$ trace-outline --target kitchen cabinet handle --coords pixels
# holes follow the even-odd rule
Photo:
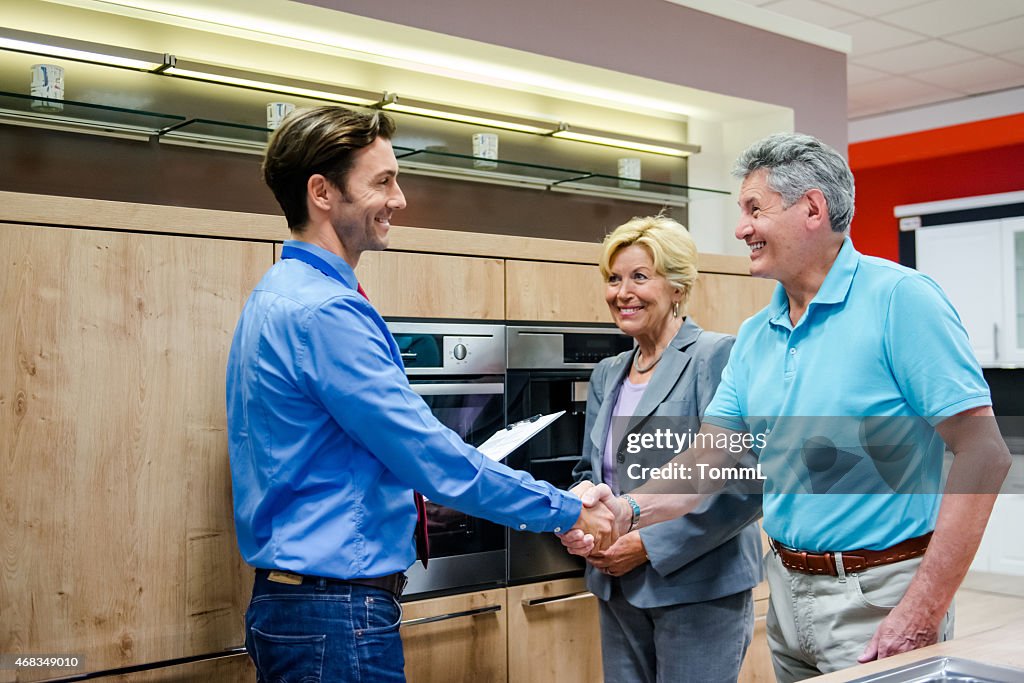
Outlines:
[[[523,599],[522,603],[524,607],[532,607],[556,603],[566,602],[594,597],[590,591],[585,590],[577,592],[558,596],[556,596],[528,599]]]
[[[412,390],[420,396],[455,395],[496,395],[504,393],[504,383],[466,383],[416,384],[411,385]]]
[[[407,620],[401,622],[401,627],[408,627],[449,620],[458,618],[474,616],[501,611],[501,605],[491,605],[470,610]]]
[[[993,323],[993,339],[994,359],[998,360],[999,356],[998,337],[998,323]]]

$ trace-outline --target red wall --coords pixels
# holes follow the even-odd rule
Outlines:
[[[892,213],[894,206],[988,194],[1024,190],[1024,114],[1020,114],[894,137],[850,144],[849,156],[856,183],[856,210],[851,233],[859,251],[893,260],[898,260],[898,224]]]

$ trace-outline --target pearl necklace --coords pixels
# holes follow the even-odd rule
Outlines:
[[[634,369],[640,374],[644,374],[652,370],[656,366],[663,356],[664,352],[660,354],[649,364],[645,367],[641,367],[639,361],[641,353],[639,349],[634,357],[633,364]]]

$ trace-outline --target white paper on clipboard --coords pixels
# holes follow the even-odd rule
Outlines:
[[[502,460],[521,445],[537,434],[566,412],[564,410],[556,413],[542,415],[515,423],[499,430],[482,444],[476,448],[492,460],[498,461]]]

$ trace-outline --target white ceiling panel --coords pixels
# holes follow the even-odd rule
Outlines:
[[[918,32],[937,37],[976,28],[1003,21],[1019,16],[1024,8],[1021,0],[985,0],[980,2],[963,0],[931,0],[923,4],[879,15],[879,19],[887,23],[910,28]]]
[[[988,57],[982,57],[971,61],[917,72],[912,74],[913,78],[936,86],[968,92],[971,87],[980,83],[988,81],[1001,81],[1019,76],[1024,78],[1024,66],[1006,61]]]
[[[906,7],[922,4],[929,0],[823,0],[823,3],[855,13],[865,17],[876,17],[885,12],[889,12]]]
[[[1013,76],[993,81],[988,81],[975,83],[968,86],[968,91],[973,95],[980,95],[1019,88],[1024,85],[1024,74]]]
[[[887,78],[893,74],[866,67],[861,66],[855,63],[849,62],[847,65],[847,80],[848,86],[857,85]]]
[[[839,27],[838,30],[851,36],[853,40],[853,49],[851,57],[856,58],[862,55],[903,46],[924,40],[926,36],[872,20],[862,20],[857,22]]]
[[[777,0],[762,7],[768,10],[778,12],[789,16],[799,18],[810,23],[829,28],[851,23],[863,19],[860,15],[813,0]]]
[[[1018,66],[1024,66],[1024,0],[768,0],[739,0],[774,12],[852,36],[852,49],[847,66],[848,116],[854,118],[901,110],[937,102],[963,100],[966,96],[1003,91],[1024,85]]]
[[[857,101],[862,104],[873,103],[890,103],[894,100],[899,101],[916,101],[922,98],[935,97],[949,97],[962,96],[966,91],[956,91],[900,76],[892,77],[863,84],[858,87]]]
[[[928,105],[933,105],[947,101],[953,98],[959,99],[965,96],[963,94],[950,91],[937,90],[930,92],[907,96],[898,100],[901,106],[895,110],[893,106],[893,99],[875,100],[865,104],[861,104],[851,101],[848,108],[848,119],[888,113]]]
[[[1000,53],[999,58],[1021,64],[1024,64],[1024,48],[1021,49]]]
[[[855,63],[861,66],[893,73],[909,73],[975,59],[983,56],[975,51],[938,40],[929,40],[924,42],[862,56],[857,58]]]
[[[1024,34],[1024,2],[1021,2],[1021,16],[1017,18],[996,24],[964,32],[953,33],[945,37],[947,41],[990,54],[1013,50],[1021,47]]]

